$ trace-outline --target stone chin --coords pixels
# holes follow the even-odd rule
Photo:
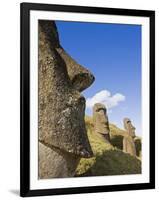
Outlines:
[[[61,137],[60,144],[59,143],[55,144],[55,140],[53,141],[54,145],[68,152],[76,155],[80,157],[83,157],[88,158],[93,156],[93,152],[92,151],[88,140],[87,133],[85,125],[84,116],[84,108],[82,108],[76,107],[76,110],[75,107],[68,107],[68,108],[63,111],[62,114],[57,123],[59,128],[58,131],[59,132]]]

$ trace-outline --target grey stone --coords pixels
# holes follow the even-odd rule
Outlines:
[[[109,142],[110,142],[110,135],[109,122],[107,112],[107,110],[104,104],[98,103],[96,103],[93,108],[93,119],[94,129],[95,133],[100,134]]]
[[[136,151],[134,139],[135,137],[135,128],[132,124],[130,119],[128,118],[124,118],[124,127],[125,129],[127,134],[126,135],[125,137],[124,135],[123,142],[123,151],[126,153],[128,153],[133,156],[136,156]]]
[[[39,178],[66,177],[73,176],[75,170],[79,160],[82,157],[88,158],[93,155],[86,131],[84,119],[85,107],[85,98],[79,92],[90,86],[94,80],[94,76],[86,69],[74,61],[64,50],[60,45],[59,38],[56,26],[53,21],[43,20],[39,20],[39,44],[38,71],[39,109],[39,123],[38,121],[39,129]],[[83,75],[84,79],[79,78]]]
[[[57,148],[52,147],[52,148],[49,147],[40,142],[39,143],[39,177],[42,178],[48,178],[71,177],[75,175],[75,173],[76,167],[80,159],[78,156],[78,158],[73,154],[67,153],[69,152],[63,151],[63,152]]]

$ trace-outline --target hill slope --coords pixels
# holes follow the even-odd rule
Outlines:
[[[102,137],[102,136],[98,135],[93,132],[93,126],[91,117],[87,116],[85,120],[86,122],[87,131],[91,146],[95,156],[89,159],[81,159],[76,171],[76,176],[94,176],[111,175],[132,174],[137,174],[141,173],[141,162],[138,158],[125,153],[120,150],[122,138],[124,135],[124,131],[120,129],[113,125],[110,125],[111,135],[112,140],[111,142],[112,144],[107,143]]]

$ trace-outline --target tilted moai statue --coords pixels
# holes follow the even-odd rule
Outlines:
[[[39,105],[39,120],[38,124],[39,138],[39,178],[68,177],[74,176],[76,168],[80,158],[88,158],[94,156],[87,136],[84,119],[85,111],[85,98],[79,93],[91,85],[94,80],[94,76],[86,69],[74,61],[65,51],[60,44],[56,25],[54,21],[43,20],[39,20],[39,43],[38,50],[39,48],[38,67],[38,83],[39,91],[38,95]]]
[[[93,108],[93,121],[95,133],[100,134],[108,141],[110,142],[110,135],[109,122],[107,112],[105,105],[100,103],[96,103]]]
[[[127,135],[125,137],[124,135],[123,142],[123,151],[126,153],[128,153],[132,155],[132,156],[136,156],[136,151],[134,139],[135,137],[135,128],[132,124],[130,119],[126,118],[124,118],[124,127],[126,131]]]

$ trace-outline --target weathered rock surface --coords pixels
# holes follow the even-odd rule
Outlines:
[[[67,177],[73,177],[75,174],[76,167],[80,159],[81,158],[77,157],[73,154],[68,153],[64,151],[62,152],[57,148],[51,148],[39,142],[39,177],[43,178],[44,177],[50,178]]]
[[[96,103],[93,108],[93,119],[94,129],[95,133],[100,134],[108,141],[110,141],[110,137],[109,133],[110,131],[109,126],[109,122],[107,112],[105,105],[104,105],[100,103]]]
[[[85,103],[85,98],[78,92],[81,91],[90,85],[95,80],[92,74],[74,61],[66,52],[64,57],[62,52],[65,52],[60,45],[59,38],[56,26],[53,21],[43,20],[39,20],[39,79],[38,83],[39,87],[39,178],[66,177],[73,176],[75,170],[79,160],[82,157],[91,157],[93,154],[88,139],[86,131],[84,119]],[[81,73],[84,79],[80,79]]]
[[[136,156],[136,149],[134,140],[135,136],[135,127],[131,124],[131,120],[127,118],[125,118],[124,121],[124,127],[127,133],[127,134],[123,139],[123,151],[126,153],[128,153],[132,155],[132,156]]]

